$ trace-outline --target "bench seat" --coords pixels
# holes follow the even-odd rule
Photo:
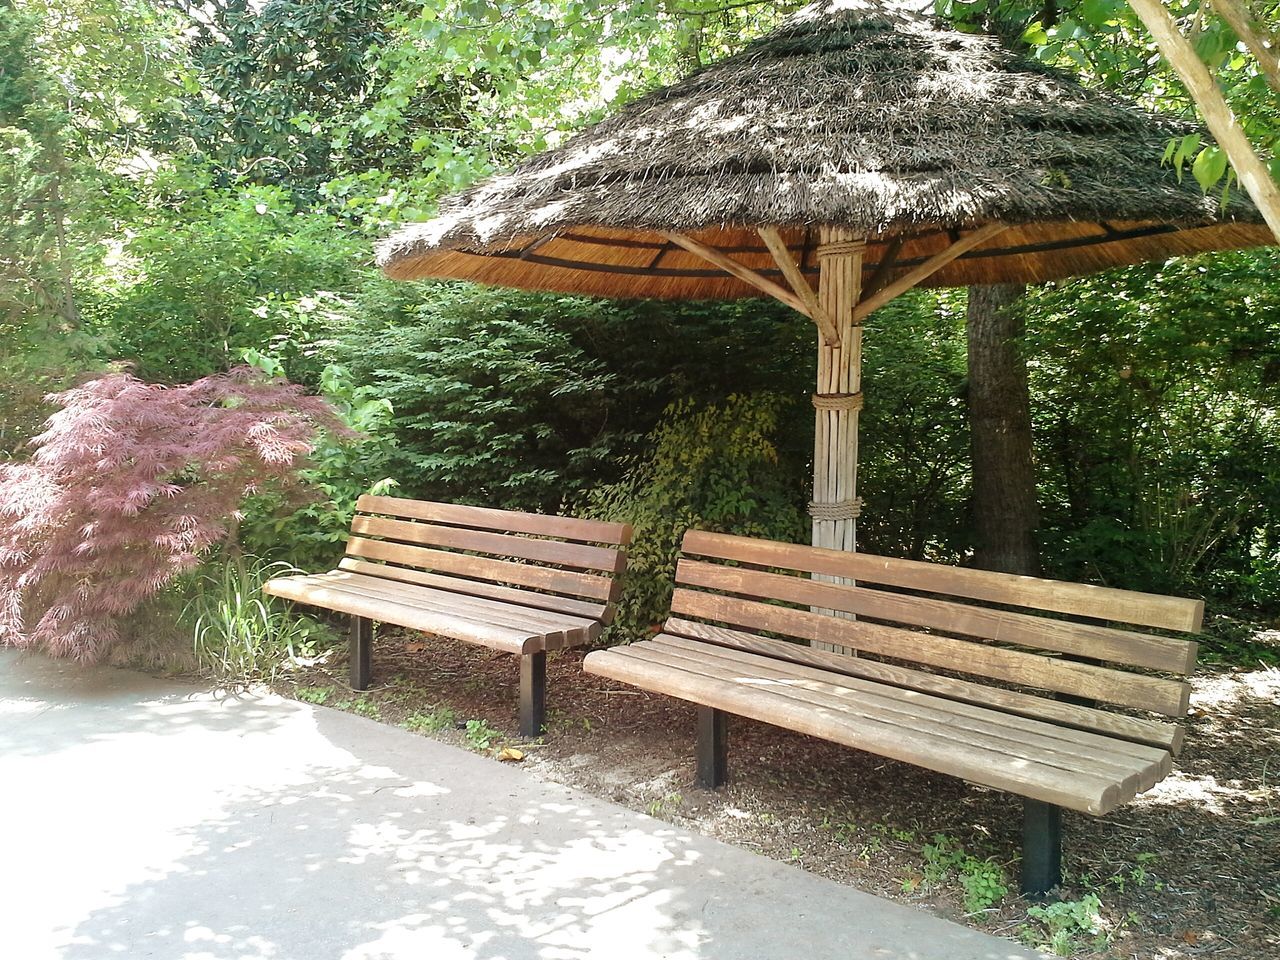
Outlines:
[[[591,643],[603,629],[599,621],[533,607],[445,590],[398,582],[337,570],[326,574],[296,576],[271,580],[271,593],[275,596],[414,630],[448,636],[517,656]]]
[[[655,639],[590,654],[592,673],[824,739],[1059,806],[1098,815],[1108,813],[1169,774],[1173,760],[1169,751],[923,693],[664,633]]]

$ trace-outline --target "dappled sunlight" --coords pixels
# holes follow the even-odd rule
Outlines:
[[[948,955],[983,960],[1026,956],[1016,948],[730,848],[474,755],[364,719],[269,696],[217,700],[206,694],[159,698],[145,687],[139,695],[61,711],[67,727],[29,725],[30,751],[0,754],[4,778],[29,785],[27,808],[0,809],[5,818],[25,817],[33,829],[14,832],[6,852],[29,866],[20,878],[0,879],[0,899],[16,910],[5,936],[21,960],[96,960],[150,956],[188,960],[272,960],[303,955],[361,960],[400,958],[583,958],[608,955],[669,957],[788,956],[803,916],[857,916],[857,923],[803,927],[822,955],[855,956],[858,942],[873,944],[875,956],[908,960],[925,955],[896,945],[921,923]]]

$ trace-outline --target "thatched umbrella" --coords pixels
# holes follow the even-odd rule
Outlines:
[[[858,411],[861,406],[861,322],[868,314],[911,287],[1043,281],[1173,255],[1266,244],[1271,238],[1248,200],[1235,196],[1226,208],[1160,161],[1169,139],[1187,132],[1019,55],[991,36],[960,33],[902,5],[872,0],[820,0],[738,54],[635,101],[601,123],[448,201],[435,220],[406,228],[380,246],[379,263],[392,278],[448,277],[522,288],[623,297],[726,299],[768,294],[811,318],[819,328],[812,542],[820,546],[854,550]]]

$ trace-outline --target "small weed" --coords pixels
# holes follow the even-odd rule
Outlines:
[[[422,733],[435,733],[456,728],[456,716],[453,710],[447,707],[441,707],[429,713],[414,712],[403,721],[403,726],[410,731]]]
[[[323,705],[337,690],[331,686],[325,686],[323,687],[304,687],[298,688],[295,692],[295,698],[300,701],[317,705]]]
[[[482,719],[471,719],[466,722],[464,730],[467,746],[474,751],[479,752],[488,751],[496,740],[500,740],[502,736],[499,731],[491,727]]]
[[[365,697],[357,697],[350,699],[346,699],[334,704],[337,709],[343,710],[371,719],[377,720],[381,718],[381,710],[377,703]]]
[[[964,892],[964,907],[968,913],[977,913],[1000,901],[1008,892],[1002,868],[990,859],[979,859],[968,854],[954,839],[940,833],[934,835],[933,842],[923,846],[922,853],[925,862],[924,881],[931,886],[937,886],[951,876],[957,877]]]
[[[791,862],[800,862],[803,853],[799,847],[792,847],[789,858]]]
[[[677,793],[673,793],[651,801],[646,810],[650,816],[657,818],[666,810],[670,807],[677,806],[683,803],[683,798],[681,794]]]
[[[1034,906],[1028,909],[1028,917],[1039,922],[1038,926],[1025,925],[1020,932],[1024,941],[1034,946],[1047,948],[1059,956],[1071,957],[1088,941],[1090,946],[1100,950],[1106,943],[1105,925],[1100,913],[1101,903],[1096,895],[1088,894],[1079,900],[1058,902],[1044,907]]]

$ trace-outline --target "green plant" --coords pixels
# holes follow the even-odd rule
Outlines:
[[[190,597],[179,619],[191,628],[194,652],[199,663],[221,680],[242,681],[271,678],[287,663],[314,658],[320,650],[337,640],[329,626],[288,609],[284,603],[261,594],[261,587],[269,578],[301,572],[285,564],[252,557],[231,557],[206,574],[195,577],[190,586]]]
[[[1105,924],[1100,912],[1102,903],[1095,894],[1088,894],[1078,900],[1064,901],[1045,906],[1034,906],[1027,909],[1028,917],[1040,922],[1038,926],[1027,925],[1022,930],[1023,939],[1032,944],[1046,947],[1059,956],[1069,957],[1075,954],[1085,939],[1091,940],[1094,946],[1101,946],[1106,940]]]
[[[667,810],[672,807],[681,805],[683,801],[682,795],[678,793],[672,793],[655,799],[648,804],[647,811],[649,815],[656,818],[660,816]]]
[[[367,718],[376,720],[381,719],[381,710],[377,702],[363,696],[348,698],[334,704],[335,708],[356,714]]]
[[[686,529],[692,526],[792,542],[803,535],[802,488],[792,480],[794,474],[780,456],[779,439],[780,415],[787,402],[778,396],[731,396],[721,404],[705,406],[686,401],[673,404],[651,436],[652,451],[635,460],[623,481],[594,490],[588,497],[586,512],[609,519],[627,519],[635,525],[623,593],[611,634],[631,641],[647,636],[663,618],[670,602],[679,543]]]
[[[428,713],[415,712],[406,718],[403,724],[409,730],[422,733],[435,733],[457,728],[456,713],[448,707],[440,707]]]
[[[968,913],[977,913],[1000,901],[1008,892],[1002,868],[991,859],[980,859],[968,854],[952,837],[939,833],[933,836],[932,842],[924,845],[922,853],[925,864],[923,875],[924,882],[934,887],[953,876],[957,878],[963,890],[964,907]]]
[[[465,728],[465,737],[467,746],[477,752],[483,752],[489,750],[495,741],[502,738],[501,732],[491,727],[483,719],[471,719],[466,721]]]
[[[295,690],[294,697],[300,701],[322,706],[335,692],[337,688],[330,686],[322,687],[301,687]]]

